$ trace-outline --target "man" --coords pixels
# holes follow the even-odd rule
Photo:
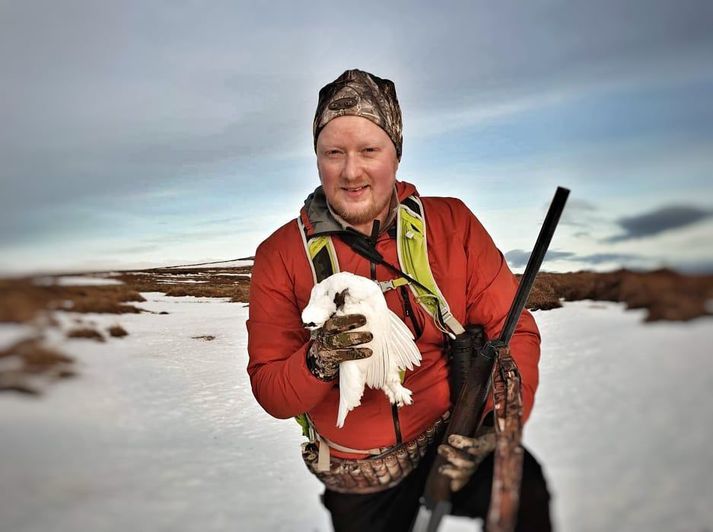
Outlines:
[[[321,186],[308,197],[298,219],[282,226],[257,248],[250,295],[248,370],[254,395],[265,411],[278,418],[302,416],[312,443],[304,448],[305,463],[327,486],[322,500],[330,512],[335,530],[409,530],[418,508],[419,499],[451,406],[447,343],[463,324],[481,324],[488,338],[496,337],[503,325],[518,284],[486,230],[462,202],[453,198],[420,198],[413,184],[395,180],[402,152],[402,118],[393,82],[359,70],[349,70],[320,91],[313,127],[314,143]],[[343,428],[335,427],[339,400],[338,371],[340,362],[368,357],[372,350],[360,346],[372,338],[364,326],[363,315],[332,317],[312,339],[300,318],[315,282],[336,271],[348,271],[380,282],[388,305],[411,329],[422,357],[421,365],[403,376],[403,383],[412,393],[413,404],[401,407],[391,405],[382,391],[366,388],[360,405],[350,413]],[[438,449],[452,462],[443,472],[452,478],[454,513],[483,518],[487,512],[492,474],[492,435],[486,431],[476,439],[462,438]],[[539,332],[530,312],[523,313],[509,347],[520,369],[525,421],[531,412],[538,380]],[[538,463],[526,452],[519,519],[519,530],[549,530],[548,493]]]

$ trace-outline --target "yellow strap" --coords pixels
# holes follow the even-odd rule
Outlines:
[[[313,237],[308,240],[306,236],[305,227],[300,216],[297,220],[300,233],[312,273],[314,284],[322,279],[318,279],[318,273],[316,269],[314,260],[319,252],[326,248],[331,266],[331,272],[336,273],[340,271],[339,264],[334,246],[331,237],[327,236],[319,236]]]
[[[439,328],[445,332],[457,335],[465,331],[461,324],[452,314],[445,298],[438,287],[430,267],[426,231],[426,224],[423,215],[423,207],[418,197],[412,195],[409,199],[418,205],[419,213],[415,212],[402,202],[399,207],[397,219],[397,245],[399,264],[404,271],[428,289],[426,290],[414,284],[409,285],[419,303],[432,317]]]

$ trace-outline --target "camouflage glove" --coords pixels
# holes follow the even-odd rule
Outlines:
[[[450,487],[453,492],[460,490],[470,479],[472,475],[485,457],[495,449],[495,432],[493,426],[484,426],[479,429],[474,438],[453,434],[448,437],[448,443],[439,445],[438,453],[450,462],[440,468],[439,472],[451,478]]]
[[[352,315],[335,316],[326,321],[322,327],[312,332],[313,342],[307,353],[307,365],[311,372],[319,379],[325,381],[330,381],[335,379],[338,372],[339,365],[342,361],[363,359],[372,355],[372,349],[365,347],[353,347],[371,341],[373,337],[369,331],[351,331],[366,324],[366,317],[360,314],[350,314]]]

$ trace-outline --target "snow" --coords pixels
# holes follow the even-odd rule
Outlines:
[[[25,324],[4,323],[0,323],[0,350],[3,350],[23,339],[30,336],[33,336],[36,331],[35,327]],[[3,408],[0,402],[0,410]]]
[[[66,339],[56,330],[49,340],[80,360],[80,378],[57,384],[41,400],[5,394],[0,397],[0,424],[2,431],[0,511],[4,529],[18,531],[53,530],[194,530],[217,531],[237,527],[244,530],[328,530],[328,520],[319,507],[320,483],[309,475],[299,456],[300,430],[296,422],[273,419],[261,410],[252,396],[245,368],[247,363],[245,322],[248,308],[224,299],[190,297],[172,298],[159,293],[142,293],[147,301],[140,306],[154,312],[169,311],[169,315],[147,314],[112,316],[97,314],[57,313],[66,326],[75,318],[108,326],[118,320],[130,335],[121,339],[110,338],[105,346],[81,339]],[[200,335],[215,335],[213,342],[190,338]]]
[[[65,328],[75,317],[105,327],[118,322],[130,333],[126,338],[109,338],[106,344],[64,337],[60,330],[49,334],[49,341],[79,360],[79,377],[53,385],[41,399],[9,394],[0,395],[0,430],[2,445],[0,504],[3,529],[18,531],[76,531],[173,530],[328,531],[329,519],[318,498],[323,486],[308,473],[299,456],[300,429],[294,420],[275,420],[262,411],[252,395],[246,371],[246,307],[224,299],[168,296],[150,291],[141,307],[163,314],[117,315],[58,313]],[[641,324],[642,311],[625,311],[619,304],[567,303],[564,309],[534,313],[543,334],[540,387],[534,412],[526,427],[525,444],[542,462],[554,496],[554,517],[559,530],[703,530],[713,524],[710,435],[713,377],[710,349],[713,319],[687,323]],[[30,332],[31,328],[7,325],[0,328],[3,344]],[[448,517],[441,531],[474,530],[471,521]],[[190,337],[212,335],[212,342]]]
[[[713,406],[713,362],[711,348],[713,337],[713,320],[705,318],[686,323],[662,322],[643,324],[645,310],[624,311],[623,306],[582,301],[567,304],[565,309],[534,313],[543,338],[540,368],[541,380],[532,417],[526,427],[524,442],[543,463],[554,493],[555,515],[561,530],[595,531],[602,530],[704,530],[713,527],[713,508],[710,502],[713,491],[713,455],[711,417]]]

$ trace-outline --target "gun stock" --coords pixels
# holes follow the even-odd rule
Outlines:
[[[496,350],[492,342],[487,342],[478,352],[472,363],[468,378],[460,390],[457,405],[453,412],[447,429],[443,437],[443,441],[447,441],[448,436],[452,434],[470,435],[474,433],[477,428],[478,421],[482,418],[490,387],[490,378],[496,354]],[[440,504],[442,508],[450,510],[450,478],[439,473],[439,468],[447,463],[446,459],[441,456],[437,455],[428,477],[423,497],[423,503],[428,509],[433,510]]]

